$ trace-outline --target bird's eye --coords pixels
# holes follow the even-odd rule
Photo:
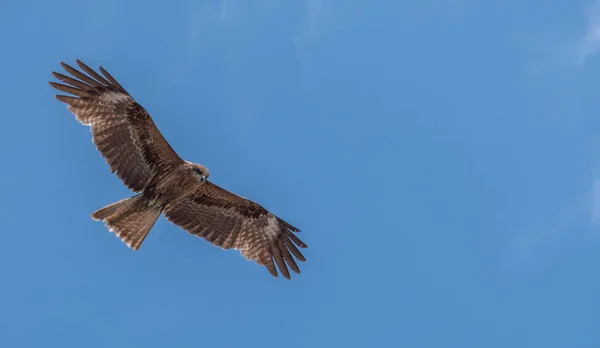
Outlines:
[[[203,182],[207,180],[209,175],[208,170],[204,168],[200,167],[193,167],[191,168],[199,177],[200,182]]]

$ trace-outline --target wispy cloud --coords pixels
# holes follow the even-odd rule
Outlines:
[[[528,270],[537,268],[542,265],[560,250],[566,247],[583,236],[587,225],[590,202],[589,195],[586,193],[566,206],[565,210],[557,214],[548,214],[553,217],[545,221],[541,221],[520,229],[515,235],[515,238],[511,241],[509,256],[511,267],[520,270]]]
[[[590,213],[590,219],[594,225],[600,224],[600,177],[596,176],[594,179],[592,190],[592,199]]]
[[[591,186],[590,193],[589,216],[592,227],[593,233],[600,236],[600,160],[596,160],[594,167],[594,174],[593,181]],[[596,155],[600,155],[600,146],[596,145],[597,150],[593,151]]]
[[[592,147],[589,160],[587,185],[579,186],[578,182],[568,183],[561,183],[561,185],[571,184],[578,187],[570,201],[565,201],[562,207],[555,211],[549,211],[544,217],[534,218],[528,226],[518,226],[509,245],[508,262],[512,270],[525,271],[538,270],[558,259],[561,254],[575,252],[592,244],[597,244],[600,240],[600,160],[600,145],[587,144]],[[552,98],[547,98],[556,107],[562,107],[565,116],[560,122],[582,122],[582,105],[585,101],[582,97],[582,82],[583,71],[587,64],[600,55],[600,0],[592,0],[579,14],[581,19],[579,28],[554,26],[547,30],[540,31],[534,34],[521,35],[517,38],[533,53],[533,58],[528,70],[529,77],[554,82],[544,86],[543,93],[552,93]],[[553,88],[545,88],[550,84]]]
[[[229,1],[227,0],[221,0],[220,17],[221,22],[225,24],[229,24],[231,20],[231,5]]]
[[[327,5],[325,2],[316,0],[305,0],[305,6],[307,22],[307,29],[309,35],[316,35],[324,21],[325,7]]]
[[[511,269],[523,272],[538,270],[560,258],[561,254],[576,252],[591,245],[596,245],[600,240],[600,143],[596,143],[591,149],[587,184],[583,185],[573,196],[572,200],[566,201],[562,208],[556,211],[548,211],[545,218],[534,220],[527,226],[521,226],[514,235],[509,248],[509,264]]]
[[[587,23],[585,32],[583,36],[577,43],[576,52],[577,63],[580,65],[584,65],[586,61],[595,55],[600,51],[600,0],[596,0],[586,7],[585,12],[587,19]]]
[[[565,205],[562,211],[548,214],[549,218],[542,221],[533,221],[531,225],[521,227],[514,235],[509,248],[509,263],[512,269],[523,271],[538,269],[556,258],[558,254],[575,250],[600,241],[600,170],[597,170],[587,188]]]
[[[516,38],[529,52],[533,56],[528,68],[528,74],[535,76],[542,76],[549,71],[555,72],[561,70],[568,72],[575,68],[581,68],[600,52],[600,0],[593,0],[576,14],[581,20],[582,25],[578,28],[553,24],[537,30],[519,33]]]

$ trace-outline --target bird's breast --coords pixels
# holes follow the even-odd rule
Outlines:
[[[163,176],[156,181],[155,191],[157,195],[168,201],[175,199],[188,194],[195,189],[196,183],[197,180],[189,175],[175,171]]]

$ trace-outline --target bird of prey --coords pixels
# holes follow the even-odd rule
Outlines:
[[[275,263],[285,278],[290,279],[289,266],[296,274],[300,271],[292,255],[301,262],[306,260],[298,248],[308,247],[293,233],[301,231],[256,203],[223,189],[208,180],[209,170],[203,165],[190,162],[181,158],[167,142],[146,110],[102,67],[98,67],[101,75],[77,59],[78,66],[83,72],[61,62],[62,66],[72,77],[52,71],[55,77],[65,83],[50,82],[51,87],[72,95],[55,95],[58,100],[67,104],[68,109],[80,123],[91,128],[93,142],[110,167],[111,172],[116,174],[128,188],[138,194],[106,206],[90,214],[94,220],[101,221],[125,243],[134,250],[138,250],[162,212],[168,220],[192,234],[205,239],[212,244],[225,249],[236,249],[247,259],[265,267],[274,277],[278,276]]]

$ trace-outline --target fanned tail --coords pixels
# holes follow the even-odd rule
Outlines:
[[[149,204],[148,200],[141,194],[108,205],[94,212],[91,216],[94,220],[100,221],[104,221],[108,229],[113,232],[125,243],[132,249],[137,251],[140,247],[153,226],[162,212],[162,207]]]

